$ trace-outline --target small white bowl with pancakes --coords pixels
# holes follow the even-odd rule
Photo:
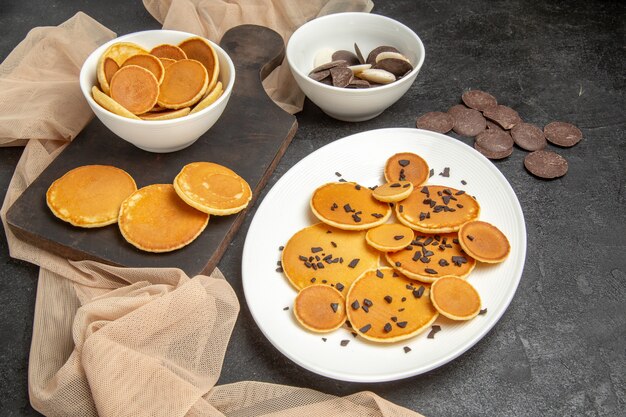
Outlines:
[[[80,72],[80,88],[89,105],[103,124],[119,137],[146,151],[160,153],[173,152],[190,146],[216,123],[226,107],[235,82],[235,68],[231,59],[223,49],[211,41],[190,33],[168,30],[152,30],[128,34],[109,41],[93,51],[85,61]],[[182,56],[167,58],[172,51],[186,51]],[[181,90],[181,84],[190,91]],[[218,64],[211,67],[211,61]],[[168,47],[155,48],[164,45]],[[132,60],[125,62],[132,56]]]

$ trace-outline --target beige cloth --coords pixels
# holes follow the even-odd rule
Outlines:
[[[29,394],[33,408],[48,416],[262,416],[414,416],[418,414],[390,403],[368,391],[341,398],[311,390],[257,382],[245,382],[216,386],[227,346],[239,309],[237,297],[218,269],[209,276],[188,277],[179,269],[119,268],[88,261],[71,262],[18,240],[6,225],[6,212],[13,202],[78,133],[92,116],[78,90],[78,72],[85,57],[100,44],[112,38],[114,34],[84,14],[79,13],[59,27],[34,29],[0,66],[0,144],[13,144],[28,141],[10,184],[1,211],[11,256],[40,265],[29,366]],[[287,0],[270,5],[286,4]]]

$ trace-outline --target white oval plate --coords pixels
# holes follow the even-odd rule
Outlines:
[[[421,374],[447,363],[463,353],[479,341],[497,322],[512,300],[522,274],[526,251],[526,232],[524,218],[518,199],[506,179],[491,162],[472,148],[459,141],[438,133],[417,129],[395,128],[368,131],[337,140],[317,150],[296,164],[273,187],[260,205],[250,226],[243,249],[242,276],[245,297],[253,318],[263,333],[276,348],[290,359],[308,370],[334,379],[357,382],[391,381]],[[298,230],[317,222],[309,208],[309,200],[314,190],[324,183],[337,181],[336,171],[345,179],[368,187],[384,183],[383,171],[386,160],[397,152],[413,152],[423,157],[435,173],[427,183],[444,185],[464,190],[476,197],[481,207],[480,219],[496,225],[509,239],[512,251],[504,263],[493,265],[478,265],[468,278],[481,295],[483,306],[489,311],[468,322],[456,322],[440,317],[435,323],[442,327],[432,340],[427,338],[428,330],[411,339],[393,344],[374,344],[353,336],[343,328],[325,335],[311,333],[303,329],[293,317],[292,307],[296,292],[282,273],[275,271],[280,257],[279,248]],[[438,175],[449,166],[449,178]],[[340,346],[341,340],[351,340],[347,346]],[[411,347],[411,352],[404,353],[404,346]]]

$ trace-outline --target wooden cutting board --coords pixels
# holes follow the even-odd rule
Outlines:
[[[113,265],[133,267],[178,267],[191,276],[212,272],[245,217],[245,211],[235,215],[222,217],[212,216],[204,232],[191,244],[177,251],[157,254],[140,251],[123,239],[116,224],[96,229],[80,229],[58,219],[48,210],[45,199],[45,192],[53,181],[75,167],[91,164],[108,164],[124,169],[132,175],[139,187],[157,183],[170,183],[185,164],[196,161],[211,161],[227,166],[247,180],[253,191],[252,206],[297,130],[296,117],[283,111],[266,94],[260,82],[282,61],[284,54],[284,41],[276,32],[264,27],[252,25],[241,25],[225,33],[220,45],[231,56],[236,68],[236,81],[228,105],[218,122],[190,147],[174,153],[158,154],[144,151],[117,137],[95,118],[27,189],[7,212],[7,222],[17,237],[36,246],[73,260],[90,259]]]

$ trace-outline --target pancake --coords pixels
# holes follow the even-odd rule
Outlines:
[[[111,98],[132,113],[137,115],[147,112],[152,109],[157,102],[157,98],[159,94],[159,84],[157,78],[148,70],[142,67],[135,65],[129,65],[120,68],[112,78],[110,86],[110,94]]]
[[[113,44],[103,53],[98,62],[97,71],[97,78],[101,89],[104,93],[109,94],[110,86],[110,78],[107,78],[107,73],[112,78],[112,74],[111,72],[114,67],[110,61],[112,61],[116,64],[118,68],[130,57],[136,54],[144,54],[149,53],[145,49],[136,44],[128,42],[120,42]]]
[[[282,254],[281,265],[286,276],[292,285],[298,290],[314,284],[326,284],[336,287],[340,292],[345,293],[355,279],[366,270],[377,267],[379,259],[379,254],[365,243],[365,232],[351,232],[331,227],[323,223],[319,223],[303,229],[294,234],[285,245]]]
[[[202,110],[206,108],[212,104],[220,97],[223,92],[222,83],[218,82],[215,86],[212,91],[211,91],[195,106],[191,112],[191,114],[195,113]]]
[[[156,56],[154,57],[170,59],[175,61],[188,58],[184,51],[176,45],[166,44],[161,44],[151,49],[150,54]]]
[[[467,281],[457,277],[447,276],[439,279],[431,286],[430,298],[433,304],[439,313],[448,318],[454,320],[468,320],[477,316],[481,308],[481,301],[480,296],[474,287]]]
[[[299,291],[294,303],[294,314],[299,323],[308,330],[319,333],[326,333],[335,330],[343,325],[346,319],[345,300],[342,294],[334,288],[327,285],[319,284],[309,286]]]
[[[154,75],[160,85],[162,81],[164,76],[165,70],[163,65],[161,61],[156,57],[152,55],[148,54],[137,54],[128,58],[121,66],[124,67],[130,65],[136,65],[146,69],[150,71]]]
[[[408,181],[397,181],[395,182],[389,182],[382,185],[373,190],[372,194],[374,198],[380,201],[385,202],[396,202],[401,201],[405,199],[410,195],[414,188],[413,184]]]
[[[133,119],[139,120],[139,117],[138,117],[129,111],[114,100],[111,97],[99,90],[97,86],[92,86],[92,96],[96,102],[102,107],[111,112],[117,115]]]
[[[168,58],[159,58],[162,64],[165,69],[169,67],[172,64],[176,62],[176,60]]]
[[[429,177],[429,167],[425,160],[418,155],[406,152],[404,153],[399,153],[392,156],[387,160],[384,171],[384,175],[387,182],[405,181],[410,181],[416,187],[425,183]]]
[[[185,116],[189,114],[191,109],[188,107],[176,110],[156,110],[153,108],[150,112],[142,114],[140,118],[144,120],[169,120]]]
[[[346,306],[347,316],[354,330],[359,336],[372,341],[389,343],[407,339],[416,335],[428,328],[437,318],[439,314],[431,302],[429,286],[425,284],[415,286],[414,282],[399,274],[390,268],[380,268],[366,271],[359,277],[355,281],[351,287],[346,298]]]
[[[310,206],[315,216],[323,222],[335,227],[347,230],[364,230],[385,223],[391,214],[391,207],[386,203],[380,202],[372,197],[372,191],[353,182],[336,182],[323,185],[316,189],[310,201]]]
[[[487,263],[498,263],[504,261],[510,252],[510,245],[506,236],[496,227],[489,223],[481,221],[471,221],[463,225],[459,231],[459,242],[465,252],[470,256],[479,261]]]
[[[223,166],[208,162],[194,162],[184,166],[174,181],[174,188],[181,199],[191,206],[205,213],[221,216],[237,213],[246,208],[253,194],[247,182],[233,171]]]
[[[414,234],[413,230],[403,225],[391,223],[389,224],[384,224],[367,230],[366,236],[366,240],[369,245],[378,250],[384,252],[394,252],[403,249],[413,241]]]
[[[452,233],[437,235],[430,235],[415,233],[414,240],[404,250],[386,254],[387,261],[396,269],[408,277],[424,282],[431,283],[444,276],[450,275],[464,278],[468,276],[475,266],[475,260],[464,253],[458,239],[458,233]]]
[[[427,233],[444,233],[458,231],[461,225],[479,217],[480,207],[477,201],[463,191],[449,187],[430,185],[415,189],[407,199],[403,200],[402,204],[396,205],[396,214],[400,222],[415,230]]]
[[[108,57],[104,59],[104,72],[107,83],[110,85],[111,80],[113,76],[117,71],[120,67],[112,58]]]
[[[135,182],[129,174],[116,167],[104,165],[88,165],[72,169],[60,178],[53,182],[47,191],[46,196],[47,205],[56,217],[75,226],[87,228],[101,227],[117,222],[118,215],[122,202],[137,189]]]
[[[202,98],[207,89],[208,83],[208,78],[207,73],[204,67],[200,62],[190,59],[183,59],[175,62],[168,66],[161,84],[158,99],[158,104],[166,108],[175,109],[192,106]]]
[[[217,53],[208,41],[199,37],[193,37],[185,40],[178,45],[185,53],[188,59],[198,60],[206,69],[208,76],[208,89],[211,90],[217,82],[220,68]]]
[[[183,247],[195,240],[207,225],[210,216],[191,207],[178,197],[171,184],[153,184],[137,190],[123,202],[119,212],[118,224],[123,237],[132,245],[142,250],[150,252],[169,252]]]

